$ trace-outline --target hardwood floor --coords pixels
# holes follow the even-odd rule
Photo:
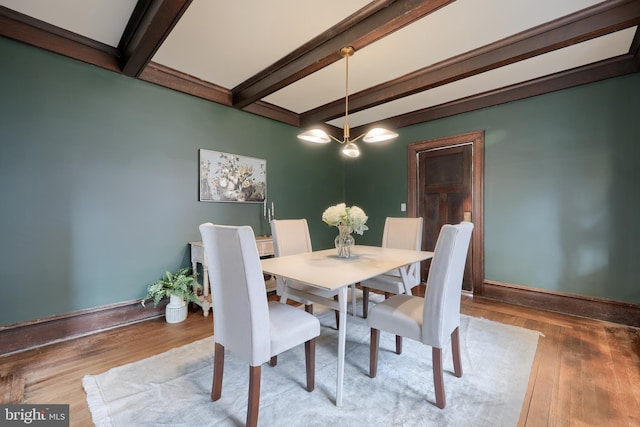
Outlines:
[[[464,295],[462,299],[462,313],[540,331],[545,335],[540,338],[519,425],[525,426],[640,426],[640,329],[512,305]],[[70,426],[88,426],[92,424],[81,383],[83,375],[101,373],[113,367],[148,357],[213,334],[212,316],[203,317],[200,312],[191,312],[185,322],[168,325],[163,318],[147,321],[11,355],[0,356],[0,401],[4,403],[70,403]]]

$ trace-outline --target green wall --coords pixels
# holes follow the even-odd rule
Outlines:
[[[200,239],[197,225],[209,221],[233,225],[250,224],[259,235],[268,231],[261,204],[198,202],[198,149],[203,148],[267,159],[268,201],[275,203],[278,218],[308,217],[315,248],[329,246],[335,235],[321,220],[323,209],[343,198],[344,182],[343,168],[337,150],[302,144],[296,138],[296,128],[123,76],[1,38],[0,56],[5,59],[0,70],[0,189],[0,324],[9,324],[143,297],[147,284],[159,278],[166,271],[190,265],[188,241]]]
[[[369,231],[355,239],[361,244],[379,244],[385,216],[404,216],[399,204],[406,201],[406,146],[410,143],[477,130],[485,130],[485,278],[492,280],[640,304],[640,265],[637,261],[640,232],[636,212],[640,212],[639,169],[640,101],[640,73],[401,129],[398,141],[363,148],[360,159],[341,159],[338,145],[301,144],[295,137],[299,129],[189,96],[0,38],[0,55],[5,59],[0,75],[0,326],[143,297],[146,285],[160,277],[165,270],[189,265],[188,240],[199,240],[198,224],[209,221],[227,224],[249,224],[260,234],[268,232],[260,204],[198,203],[198,149],[203,148],[267,159],[269,201],[275,202],[278,218],[308,218],[315,250],[331,246],[336,232],[320,221],[322,210],[340,201],[361,206],[369,216]]]
[[[637,216],[640,211],[640,119],[640,74],[629,75],[401,129],[399,141],[379,147],[364,146],[361,158],[347,167],[346,194],[349,202],[361,206],[370,216],[370,230],[357,240],[363,243],[380,244],[384,216],[405,216],[399,209],[407,196],[407,144],[478,130],[485,130],[485,277],[489,280],[640,304],[640,223]]]

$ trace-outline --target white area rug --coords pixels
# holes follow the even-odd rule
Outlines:
[[[540,333],[473,317],[461,316],[461,345],[463,377],[454,377],[450,347],[443,351],[447,407],[442,411],[435,406],[430,347],[405,339],[402,354],[396,356],[394,336],[383,332],[380,343],[378,373],[375,379],[369,378],[369,329],[364,318],[349,316],[347,320],[347,339],[343,407],[335,407],[337,338],[334,313],[329,310],[319,315],[322,327],[316,350],[316,389],[310,393],[305,391],[304,345],[279,355],[277,367],[263,365],[259,419],[261,426],[515,426],[521,410]],[[102,374],[85,376],[83,384],[95,426],[139,427],[144,426],[232,426],[245,425],[248,384],[248,365],[226,352],[222,397],[217,403],[210,400],[213,357],[213,338],[207,338],[134,363],[114,368]]]

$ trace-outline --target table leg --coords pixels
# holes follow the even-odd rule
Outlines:
[[[204,284],[207,279],[207,272],[203,271],[203,295],[199,295],[198,298],[200,300],[200,304],[203,310],[203,316],[207,317],[210,306],[207,296],[208,292],[208,288],[204,286]],[[196,259],[192,259],[192,274],[195,280],[198,281],[198,272],[197,268],[198,262]],[[204,264],[203,267],[204,269]]]
[[[210,298],[209,296],[210,294],[208,268],[207,264],[203,264],[203,293],[204,297],[203,306],[203,316],[207,317],[212,304],[209,302]]]
[[[338,358],[337,375],[336,402],[336,406],[342,406],[343,383],[344,377],[345,350],[346,340],[346,329],[347,307],[347,287],[345,286],[339,289],[338,294],[338,302],[340,315],[339,326]]]
[[[287,302],[289,292],[288,291],[288,282],[286,278],[282,278],[282,288],[280,298],[280,302],[284,304],[288,303]],[[278,281],[279,279],[276,275],[276,280]]]
[[[405,294],[410,295],[412,294],[411,289],[410,278],[411,280],[408,270],[409,270],[409,266],[404,266],[399,268],[399,269],[404,286],[405,290]]]

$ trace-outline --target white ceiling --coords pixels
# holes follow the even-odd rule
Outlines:
[[[313,2],[296,0],[193,0],[152,57],[153,62],[214,84],[230,91],[321,34],[370,3],[365,0],[326,0]],[[358,50],[349,61],[349,91],[351,95],[493,43],[597,4],[598,0],[457,0]],[[629,25],[621,29],[565,47],[482,72],[349,114],[351,127],[356,127],[556,73],[629,53],[637,28]],[[137,0],[0,0],[1,6],[117,49]],[[345,60],[338,60],[315,72],[263,97],[263,101],[297,114],[303,114],[320,106],[343,99],[345,94]],[[336,126],[342,126],[342,117],[326,121]],[[610,0],[604,3],[622,2]]]

